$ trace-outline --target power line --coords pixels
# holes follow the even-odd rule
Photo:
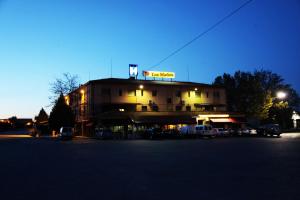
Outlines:
[[[239,7],[232,11],[227,15],[221,19],[204,31],[188,42],[179,48],[174,51],[166,57],[164,58],[155,65],[149,68],[149,70],[154,68],[158,66],[165,61],[182,50],[183,49],[188,46],[192,43],[196,41],[198,39],[203,36],[207,33],[212,30],[225,21],[238,12],[243,8],[252,2],[254,0],[248,0],[239,6]]]

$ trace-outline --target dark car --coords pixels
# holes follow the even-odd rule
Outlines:
[[[106,128],[96,128],[95,131],[95,135],[97,139],[113,139],[113,134],[111,130]]]
[[[163,132],[161,128],[151,128],[147,129],[145,133],[146,137],[146,138],[151,139],[159,139],[163,138]]]
[[[280,136],[281,132],[282,133],[279,125],[277,124],[267,124],[260,126],[257,130],[257,134],[261,136],[267,136],[269,135],[274,136],[272,135]]]
[[[63,140],[72,139],[72,138],[74,134],[74,129],[71,127],[61,127],[58,135],[59,139]]]
[[[180,136],[180,132],[176,129],[166,129],[168,130],[163,130],[162,133],[162,137],[170,139],[177,138],[181,137]]]

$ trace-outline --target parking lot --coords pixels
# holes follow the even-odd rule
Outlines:
[[[300,193],[299,189],[300,181],[300,133],[282,134],[281,138],[273,137],[238,137],[207,139],[161,140],[109,140],[105,141],[85,138],[76,138],[71,141],[60,141],[52,138],[0,137],[0,174],[1,180],[0,195],[1,199],[149,199],[299,199]]]

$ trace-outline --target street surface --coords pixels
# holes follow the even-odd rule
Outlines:
[[[281,138],[225,138],[185,140],[122,140],[102,141],[84,138],[76,138],[72,141],[60,141],[50,138],[32,138],[0,136],[0,199],[6,200],[23,199],[55,200],[62,199],[66,200],[93,199],[137,199],[141,200],[166,199],[195,199],[199,200],[220,199],[239,200],[243,199],[286,200],[300,198],[300,133],[283,134]]]

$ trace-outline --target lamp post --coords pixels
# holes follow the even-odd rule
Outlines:
[[[287,97],[287,93],[283,91],[279,91],[276,93],[276,97],[279,99],[285,99]]]
[[[285,101],[286,97],[287,99],[287,94],[286,92],[281,90],[276,92],[276,96],[272,98],[273,115],[273,119],[278,123],[280,124],[282,128],[286,128],[286,120],[285,122],[286,116],[286,108],[288,108],[288,102]]]

